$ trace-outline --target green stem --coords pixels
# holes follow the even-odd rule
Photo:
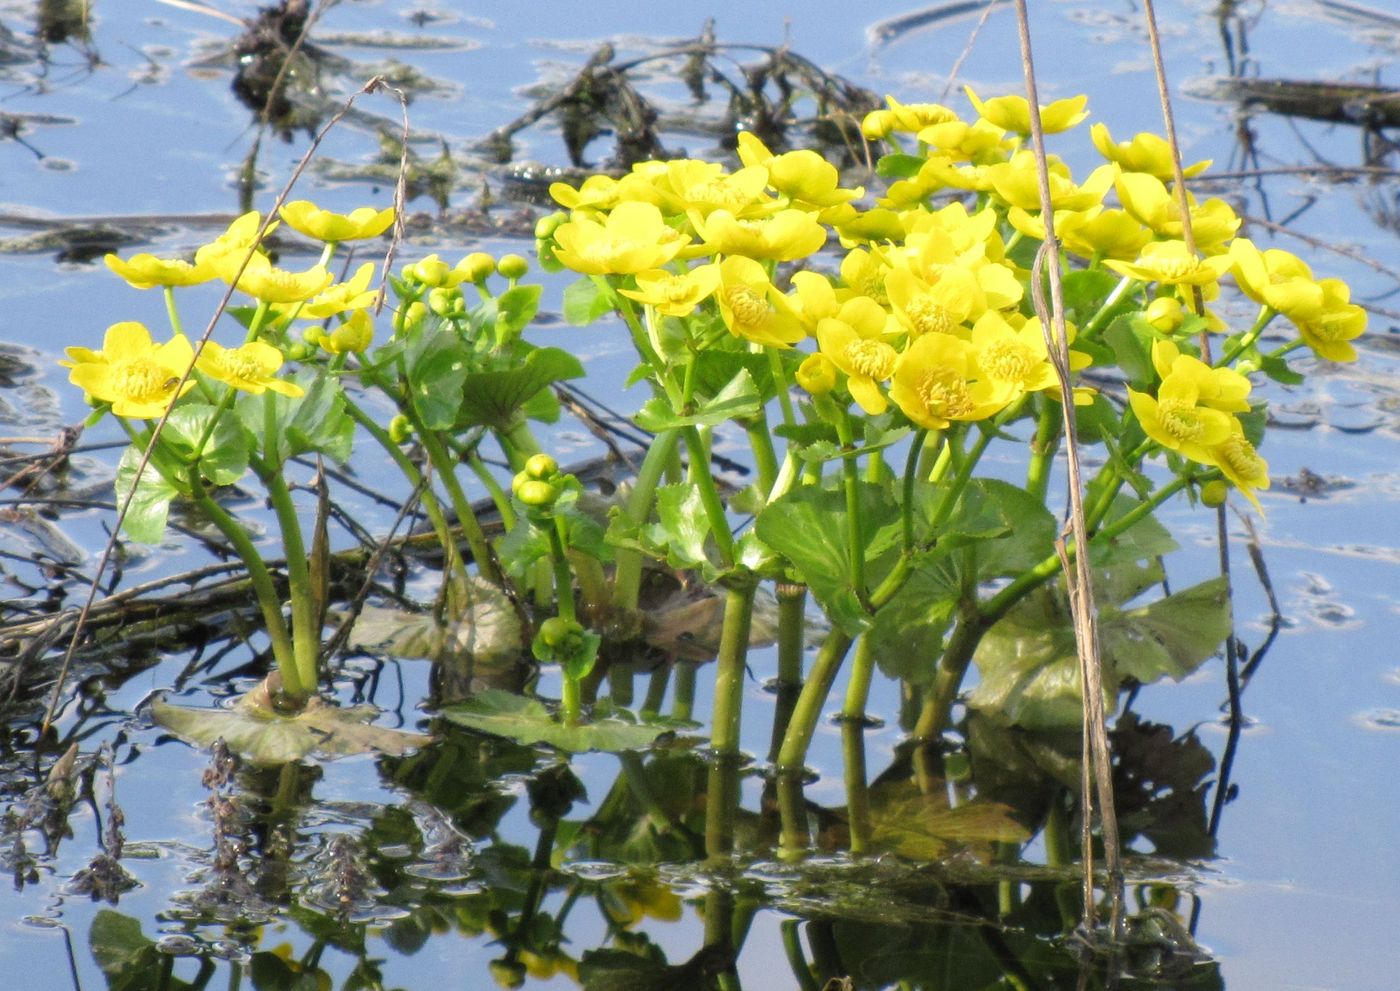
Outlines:
[[[1087,337],[1097,332],[1105,321],[1110,312],[1131,289],[1138,284],[1136,280],[1124,275],[1104,300],[1098,309],[1079,331],[1079,335]]]
[[[481,458],[474,448],[467,455],[467,464],[489,493],[501,517],[504,528],[507,532],[516,526],[516,516],[510,496],[499,483],[494,474]]]
[[[784,425],[790,427],[796,425],[797,421],[790,393],[790,385],[781,355],[776,348],[765,347],[774,387],[782,413]]]
[[[435,432],[425,428],[417,417],[415,408],[407,413],[414,421],[415,430],[423,447],[448,494],[459,524],[467,541],[480,573],[492,584],[502,585],[502,576],[479,522],[455,474],[455,464],[445,450]]]
[[[163,288],[164,300],[170,325],[175,335],[183,335],[183,329],[176,304],[173,287],[168,285]]]
[[[1235,346],[1224,354],[1219,360],[1214,363],[1214,367],[1219,368],[1229,366],[1256,341],[1268,324],[1277,315],[1277,311],[1268,306],[1264,306],[1252,326]]]
[[[915,545],[914,522],[914,496],[919,462],[928,433],[926,429],[920,428],[915,433],[907,456],[902,485],[901,514],[903,546],[905,554],[913,553]]]
[[[805,612],[807,589],[804,585],[779,583],[776,589],[778,617],[776,700],[768,760],[775,761],[802,686],[805,639]]]
[[[644,458],[631,492],[623,509],[626,521],[631,527],[639,527],[649,518],[657,487],[664,471],[674,454],[679,437],[678,430],[668,430],[656,435]],[[616,552],[612,602],[614,607],[620,611],[633,611],[637,610],[643,559],[641,552],[633,548],[619,547]]]
[[[805,759],[821,712],[840,667],[852,643],[852,638],[839,628],[832,628],[818,652],[796,703],[780,749],[776,766],[782,832],[781,847],[791,854],[807,847],[806,811],[802,798],[802,783]]]
[[[286,624],[276,587],[261,555],[245,529],[209,495],[196,471],[191,470],[188,479],[194,501],[206,516],[229,542],[246,567],[271,643],[273,655],[282,679],[283,691],[291,699],[299,701],[306,699],[314,689],[314,684],[303,683],[293,643]]]
[[[710,772],[710,800],[707,804],[706,847],[709,856],[729,855],[733,845],[733,808],[737,806],[737,763],[739,755],[742,696],[756,584],[752,579],[726,589],[720,648],[717,662],[711,740],[714,759]]]
[[[758,415],[746,421],[744,425],[754,457],[758,478],[758,488],[765,501],[775,489],[778,476],[778,463],[766,414],[761,411]]]
[[[690,461],[690,476],[698,491],[715,541],[723,570],[730,570],[734,564],[734,542],[727,516],[710,468],[709,451],[697,427],[692,425],[681,428]]]
[[[842,712],[843,760],[847,795],[850,836],[850,852],[854,855],[864,854],[869,848],[871,836],[870,805],[865,762],[864,735],[867,702],[874,669],[872,639],[866,634],[857,643]]]
[[[300,523],[290,491],[281,473],[255,460],[254,468],[266,489],[281,531],[289,586],[294,652],[301,683],[313,691],[318,682],[321,641],[320,619],[316,603],[320,600],[312,586],[307,554]]]
[[[675,671],[675,684],[671,714],[673,719],[688,722],[692,721],[696,688],[697,670],[693,663],[678,662]]]
[[[651,672],[646,695],[641,708],[641,715],[645,718],[655,717],[660,713],[671,674],[671,664],[661,664]]]
[[[1031,450],[1027,473],[1026,490],[1044,504],[1048,490],[1050,469],[1057,451],[1062,423],[1061,409],[1058,403],[1047,399],[1042,399],[1034,438],[1031,443]]]
[[[866,597],[865,565],[861,521],[859,468],[853,442],[853,433],[848,413],[841,409],[835,418],[838,436],[843,452],[842,465],[847,520],[846,533],[852,584],[858,598],[864,603]]]

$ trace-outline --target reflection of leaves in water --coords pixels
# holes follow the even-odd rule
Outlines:
[[[1151,841],[1158,856],[1186,859],[1206,857],[1214,853],[1215,842],[1207,830],[1205,797],[1211,783],[1205,779],[1215,768],[1214,758],[1191,730],[1177,739],[1170,727],[1141,720],[1136,713],[1126,712],[1112,730],[1112,750],[1115,755],[1114,792],[1119,826],[1125,844],[1138,834]]]
[[[1021,843],[1029,838],[1029,832],[1012,817],[1007,807],[978,798],[951,808],[944,782],[937,782],[926,792],[922,792],[912,778],[877,783],[870,788],[870,814],[873,843],[879,848],[913,860],[928,862],[943,859],[955,850],[967,851],[982,859],[990,857],[992,843]]]
[[[115,991],[183,991],[191,987],[188,982],[163,973],[162,961],[169,959],[152,940],[143,934],[139,920],[105,908],[96,914],[88,934],[89,949],[106,979],[108,988]]]
[[[640,723],[626,710],[611,711],[604,705],[596,706],[592,722],[570,726],[556,720],[553,714],[537,699],[491,689],[463,703],[443,708],[442,715],[456,724],[524,743],[545,743],[571,753],[591,751],[616,751],[645,749],[659,737],[680,727],[669,723]]]

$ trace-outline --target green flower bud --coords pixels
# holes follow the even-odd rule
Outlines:
[[[578,623],[572,623],[560,617],[556,616],[545,620],[540,626],[539,635],[543,643],[554,648],[562,646],[581,629]]]
[[[464,281],[479,285],[485,282],[498,269],[495,261],[490,255],[483,252],[475,252],[466,256],[458,263],[456,270],[464,276]]]
[[[569,214],[563,211],[557,211],[538,219],[534,229],[534,237],[539,240],[546,240],[552,237],[558,227],[569,220]]]
[[[319,346],[324,336],[324,332],[322,328],[318,326],[314,326],[306,329],[303,333],[303,340],[309,345],[313,347]]]
[[[493,978],[498,986],[509,991],[519,988],[524,985],[527,973],[525,965],[519,962],[502,958],[490,961],[489,970]]]
[[[529,272],[529,262],[521,254],[505,254],[500,258],[497,268],[502,276],[513,281],[523,277]]]
[[[388,426],[388,433],[391,440],[397,444],[401,444],[407,440],[413,432],[411,422],[405,414],[397,414],[391,420]]]
[[[415,300],[409,306],[405,313],[403,324],[404,333],[411,333],[417,330],[421,325],[428,312],[426,305],[419,300]]]
[[[372,320],[367,310],[357,310],[329,335],[323,335],[321,343],[328,351],[338,354],[350,352],[364,352],[372,342],[373,330]]]
[[[515,492],[516,496],[524,506],[536,508],[546,508],[552,505],[557,498],[559,493],[555,486],[546,481],[534,479],[527,479],[520,484]]]
[[[1206,507],[1215,508],[1223,505],[1228,494],[1228,486],[1226,482],[1219,479],[1215,479],[1204,484],[1200,491],[1200,500]]]
[[[293,342],[286,349],[286,356],[289,360],[301,362],[309,359],[316,353],[317,349],[313,344],[302,342]]]
[[[540,453],[534,455],[527,460],[523,473],[532,479],[545,480],[550,479],[558,473],[559,467],[557,461],[551,456],[545,453]]]
[[[414,264],[405,268],[404,275],[406,279],[431,287],[437,287],[452,284],[452,269],[443,261],[435,255],[431,255]]]
[[[428,306],[431,311],[441,317],[449,317],[453,314],[456,302],[461,299],[460,291],[454,288],[439,287],[431,290],[428,296]]]
[[[1186,315],[1185,309],[1180,301],[1174,297],[1165,296],[1156,298],[1150,303],[1145,312],[1145,319],[1156,329],[1164,333],[1170,333],[1180,327],[1184,320]]]

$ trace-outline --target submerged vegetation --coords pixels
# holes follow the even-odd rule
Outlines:
[[[187,942],[145,936],[135,917],[99,911],[88,940],[110,987],[205,987],[221,958],[259,989],[327,984],[320,957],[331,947],[354,960],[346,988],[384,986],[370,934],[407,953],[445,929],[491,940],[499,986],[565,978],[586,988],[738,987],[736,960],[761,906],[792,912],[781,939],[798,987],[1061,987],[1090,967],[1127,986],[1223,987],[1218,967],[1194,941],[1180,864],[1211,856],[1228,777],[1196,735],[1151,722],[1130,706],[1140,687],[1186,677],[1223,650],[1238,658],[1228,578],[1168,583],[1176,536],[1158,514],[1263,513],[1269,410],[1257,384],[1302,382],[1300,354],[1349,363],[1367,320],[1345,283],[1243,236],[1236,208],[1181,185],[1211,175],[1154,132],[1117,140],[1078,96],[1035,108],[1022,96],[966,93],[967,108],[874,98],[781,47],[728,75],[715,62],[752,47],[720,45],[709,27],[700,39],[633,62],[601,48],[578,76],[477,147],[508,162],[512,135],[554,114],[574,169],[547,187],[554,208],[534,223],[535,255],[478,252],[399,263],[405,203],[338,214],[288,194],[242,215],[188,257],[106,254],[112,275],[165,298],[168,328],[121,319],[70,340],[63,365],[100,422],[120,430],[114,534],[98,573],[127,549],[190,533],[221,557],[191,594],[158,581],[55,616],[7,623],[0,640],[25,660],[202,640],[188,669],[141,707],[158,729],[209,751],[204,865],[165,910]],[[113,756],[74,745],[0,825],[17,887],[35,879],[35,841],[57,850],[79,791],[106,815],[98,854],[71,889],[115,905],[141,874],[125,838]],[[654,107],[630,77],[651,59],[672,63],[697,101],[718,87],[735,159],[671,157]],[[560,308],[577,337],[619,329],[631,343],[635,407],[622,427],[588,401],[587,348],[543,344],[541,272],[569,277]],[[306,124],[284,92],[283,58],[306,59],[307,4],[286,4],[249,23],[239,89],[285,135]],[[398,805],[336,811],[355,828],[297,843],[324,758],[368,752]],[[359,688],[343,699],[347,655],[425,658],[434,669],[421,725],[387,726]],[[1111,714],[1116,827],[1085,801],[1084,597],[1096,622],[1099,702]],[[1131,894],[1121,932],[1083,925],[1075,888],[1114,902],[1113,883],[1081,858],[1122,842]],[[236,695],[211,708],[177,703],[190,678],[224,653],[253,646]],[[688,960],[672,961],[638,924],[680,918],[689,903],[701,914],[705,939]],[[554,445],[564,420],[602,437],[610,456],[572,465]],[[813,772],[813,749],[832,707],[839,737],[840,789]],[[313,940],[304,954],[258,943],[257,927],[290,916]],[[1086,464],[1079,538],[1062,482],[1067,451]],[[615,756],[616,774],[590,803],[580,767],[589,752]],[[199,334],[187,301],[212,284],[225,298]],[[595,905],[603,935],[589,945],[568,920],[579,903]],[[351,488],[384,510],[382,519],[348,520],[341,498]],[[587,169],[586,148],[606,127],[617,141],[606,168]],[[871,692],[899,699],[898,732],[879,723]],[[886,765],[875,769],[866,740],[880,729]],[[754,708],[749,679],[773,692],[775,705]]]

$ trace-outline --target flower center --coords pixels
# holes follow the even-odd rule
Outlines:
[[[857,374],[881,381],[889,378],[892,374],[897,355],[891,346],[880,341],[862,340],[849,341],[844,350],[843,355],[847,363]]]
[[[623,239],[613,239],[603,238],[588,244],[580,252],[585,259],[600,264],[609,264],[614,260],[635,250],[638,246],[635,242]]]
[[[1030,349],[1019,341],[1011,339],[1001,339],[990,344],[979,354],[979,364],[991,377],[1001,381],[1020,384],[1026,381],[1034,367],[1035,361]]]
[[[1195,406],[1178,399],[1169,399],[1158,402],[1158,416],[1159,424],[1166,433],[1178,441],[1187,442],[1194,442],[1202,435],[1204,427],[1195,413]]]
[[[685,190],[684,198],[691,203],[700,203],[714,206],[718,208],[727,208],[744,205],[747,199],[740,191],[732,185],[721,180],[712,180],[695,184]]]
[[[912,324],[917,337],[929,333],[950,333],[955,325],[952,315],[930,296],[925,294],[917,296],[911,300],[906,308],[906,313]]]
[[[726,290],[725,297],[737,324],[748,327],[760,326],[769,317],[769,309],[766,297],[748,286],[734,286]]]
[[[970,396],[966,380],[952,369],[944,368],[931,368],[922,372],[915,390],[932,414],[953,417],[965,415],[972,411],[974,405]]]
[[[661,293],[668,302],[678,304],[688,300],[691,293],[691,287],[688,281],[680,277],[670,276],[661,286]]]
[[[1200,268],[1200,260],[1193,257],[1165,257],[1157,259],[1154,266],[1162,278],[1162,281],[1173,282],[1179,281],[1188,277],[1195,273]]]
[[[1214,451],[1219,459],[1240,479],[1258,479],[1267,473],[1267,463],[1258,456],[1254,447],[1248,440],[1238,434],[1234,434]]]
[[[171,371],[150,358],[142,356],[123,360],[116,364],[112,371],[112,381],[114,389],[122,398],[135,402],[148,402],[157,401],[167,396],[178,380]]]
[[[229,377],[246,381],[259,379],[265,374],[261,363],[255,358],[236,349],[224,353],[222,357],[222,365]]]

